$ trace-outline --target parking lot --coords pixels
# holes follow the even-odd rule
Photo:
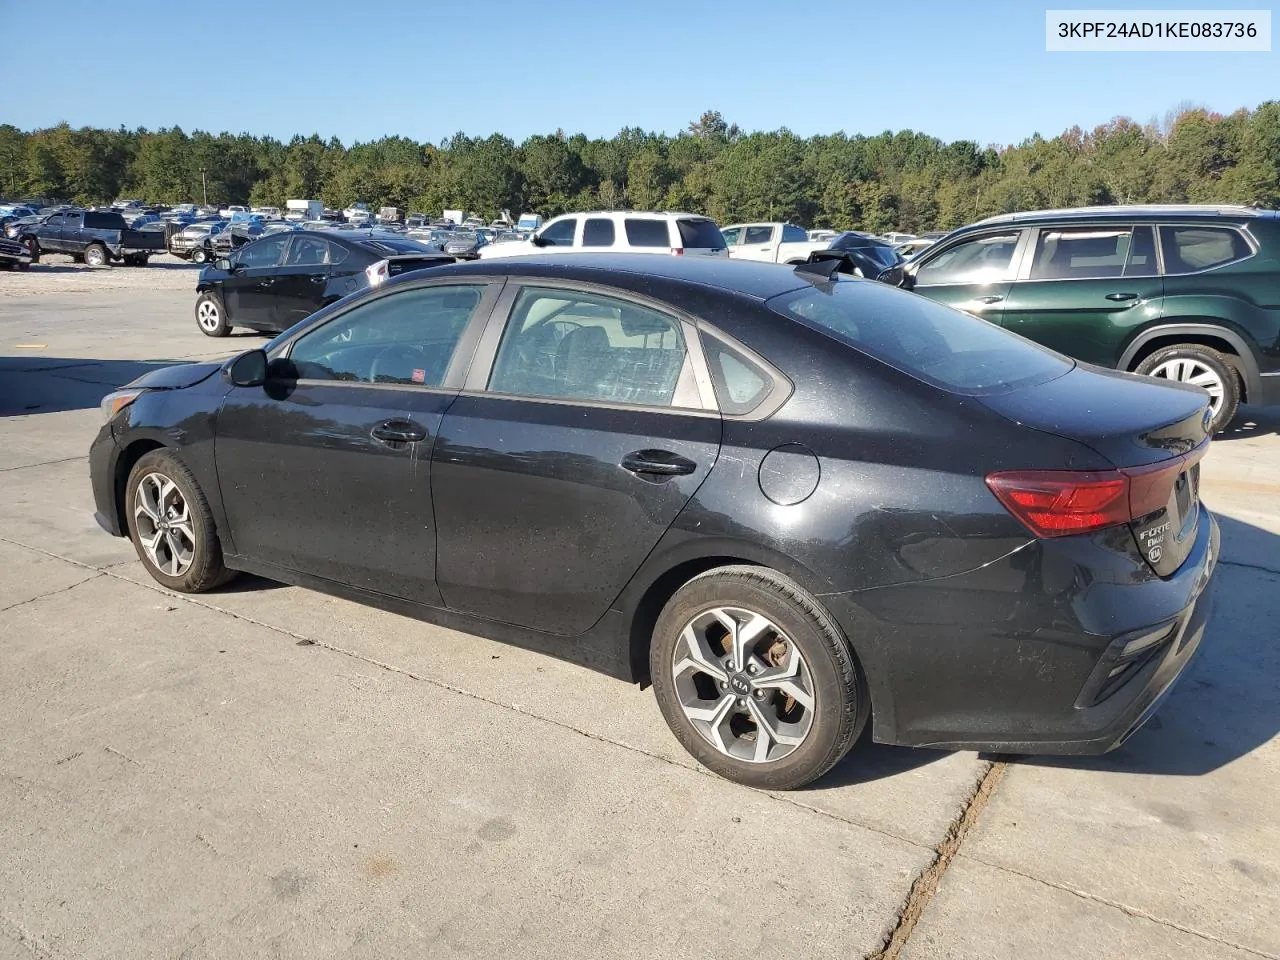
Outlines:
[[[54,256],[24,274],[0,273],[0,851],[0,957],[555,957],[1280,958],[1280,694],[1280,409],[1246,409],[1204,461],[1202,497],[1223,525],[1218,604],[1200,656],[1154,720],[1121,749],[1100,759],[1048,761],[862,745],[814,787],[782,795],[753,791],[708,775],[675,743],[648,692],[549,658],[252,576],[198,598],[168,593],[146,575],[128,542],[107,537],[94,523],[86,451],[101,422],[100,396],[156,365],[227,356],[263,341],[242,331],[225,340],[201,336],[192,316],[196,268],[164,256],[145,268],[86,268]]]

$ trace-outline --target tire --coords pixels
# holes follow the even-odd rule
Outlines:
[[[656,700],[673,734],[695,759],[722,777],[748,786],[780,790],[798,788],[826,774],[853,747],[871,712],[866,684],[854,654],[834,622],[813,597],[791,579],[769,568],[746,566],[720,567],[693,578],[674,594],[657,621],[650,651],[650,669]],[[749,639],[747,670],[727,671],[734,659],[732,634],[724,625],[724,616],[740,625],[766,620],[768,627]],[[768,717],[782,736],[762,745],[757,717]],[[685,637],[700,636],[697,655]],[[688,708],[703,716],[690,716]]]
[[[134,255],[127,255],[123,257],[123,264],[126,266],[140,266],[141,264],[140,258]]]
[[[225,583],[236,574],[225,567],[217,532],[208,503],[194,477],[179,457],[170,449],[157,449],[142,456],[134,466],[127,481],[125,505],[129,534],[139,558],[150,575],[161,585],[182,593],[201,593]],[[155,541],[156,547],[145,546],[143,539]]]
[[[109,262],[109,256],[107,250],[101,244],[93,243],[86,247],[83,256],[84,262],[91,267],[100,266],[106,266]]]
[[[195,247],[190,252],[188,259],[192,262],[198,264],[203,264],[209,259],[207,253],[203,247]]]
[[[1209,391],[1214,414],[1209,427],[1209,434],[1215,434],[1225,429],[1234,418],[1239,407],[1241,391],[1240,377],[1233,364],[1220,352],[1201,344],[1176,344],[1156,351],[1146,358],[1135,368],[1134,372],[1158,379],[1167,379],[1200,386]]]
[[[216,294],[209,292],[199,294],[195,307],[195,314],[198,327],[206,336],[215,337],[226,337],[230,333],[232,326],[228,321],[227,313],[224,305]]]
[[[30,236],[24,239],[34,264],[39,261],[41,251],[37,240],[34,236]]]

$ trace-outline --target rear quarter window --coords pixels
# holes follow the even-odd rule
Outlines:
[[[953,393],[976,395],[997,393],[1058,378],[1073,369],[1074,361],[1010,333],[990,323],[919,296],[879,283],[841,281],[782,294],[766,302],[774,312],[826,333],[858,351],[925,382]]]
[[[671,247],[667,221],[655,219],[637,219],[627,218],[624,223],[625,234],[629,245],[635,247]],[[723,241],[721,237],[716,246],[723,246]]]
[[[1252,249],[1241,233],[1231,227],[1189,226],[1160,226],[1160,237],[1164,263],[1164,272],[1168,275],[1192,273],[1246,258],[1252,254]]]
[[[126,228],[123,218],[118,214],[87,212],[84,216],[84,226],[88,229],[102,229],[117,230]],[[74,216],[68,220],[74,221]]]
[[[707,219],[691,219],[682,219],[677,222],[682,246],[686,248],[703,248],[720,249],[726,246],[725,238],[715,223]]]

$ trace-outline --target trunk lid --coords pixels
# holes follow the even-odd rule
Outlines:
[[[1112,463],[1128,480],[1132,517],[1129,523],[1136,550],[1156,573],[1166,577],[1176,572],[1193,546],[1200,519],[1199,462],[1208,447],[1209,396],[1199,388],[1149,379],[1080,364],[1067,375],[1047,382],[979,399],[984,405],[1017,424],[1085,444]]]
[[[423,254],[404,254],[385,257],[389,277],[395,277],[411,271],[454,263],[456,258],[444,255],[425,253]]]

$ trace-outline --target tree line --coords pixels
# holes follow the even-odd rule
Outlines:
[[[708,215],[721,224],[754,219],[788,220],[809,226],[872,231],[950,229],[996,213],[1039,208],[1138,202],[1233,202],[1280,206],[1280,100],[1225,115],[1186,105],[1145,126],[1123,117],[1086,132],[1077,126],[1049,140],[1037,134],[1012,147],[982,146],[967,139],[948,143],[912,130],[865,136],[840,133],[802,138],[787,130],[746,133],[711,110],[674,137],[627,127],[609,139],[557,133],[530,137],[519,144],[498,133],[480,139],[460,133],[432,145],[396,135],[345,147],[338,139],[296,136],[286,143],[274,138],[199,131],[72,128],[66,124],[30,132],[0,124],[0,193],[11,198],[36,195],[89,205],[125,196],[163,203],[208,202],[283,206],[287,198],[319,199],[338,209],[358,200],[431,213],[462,207],[489,219],[505,209],[553,216],[566,211],[619,208],[684,210]]]

